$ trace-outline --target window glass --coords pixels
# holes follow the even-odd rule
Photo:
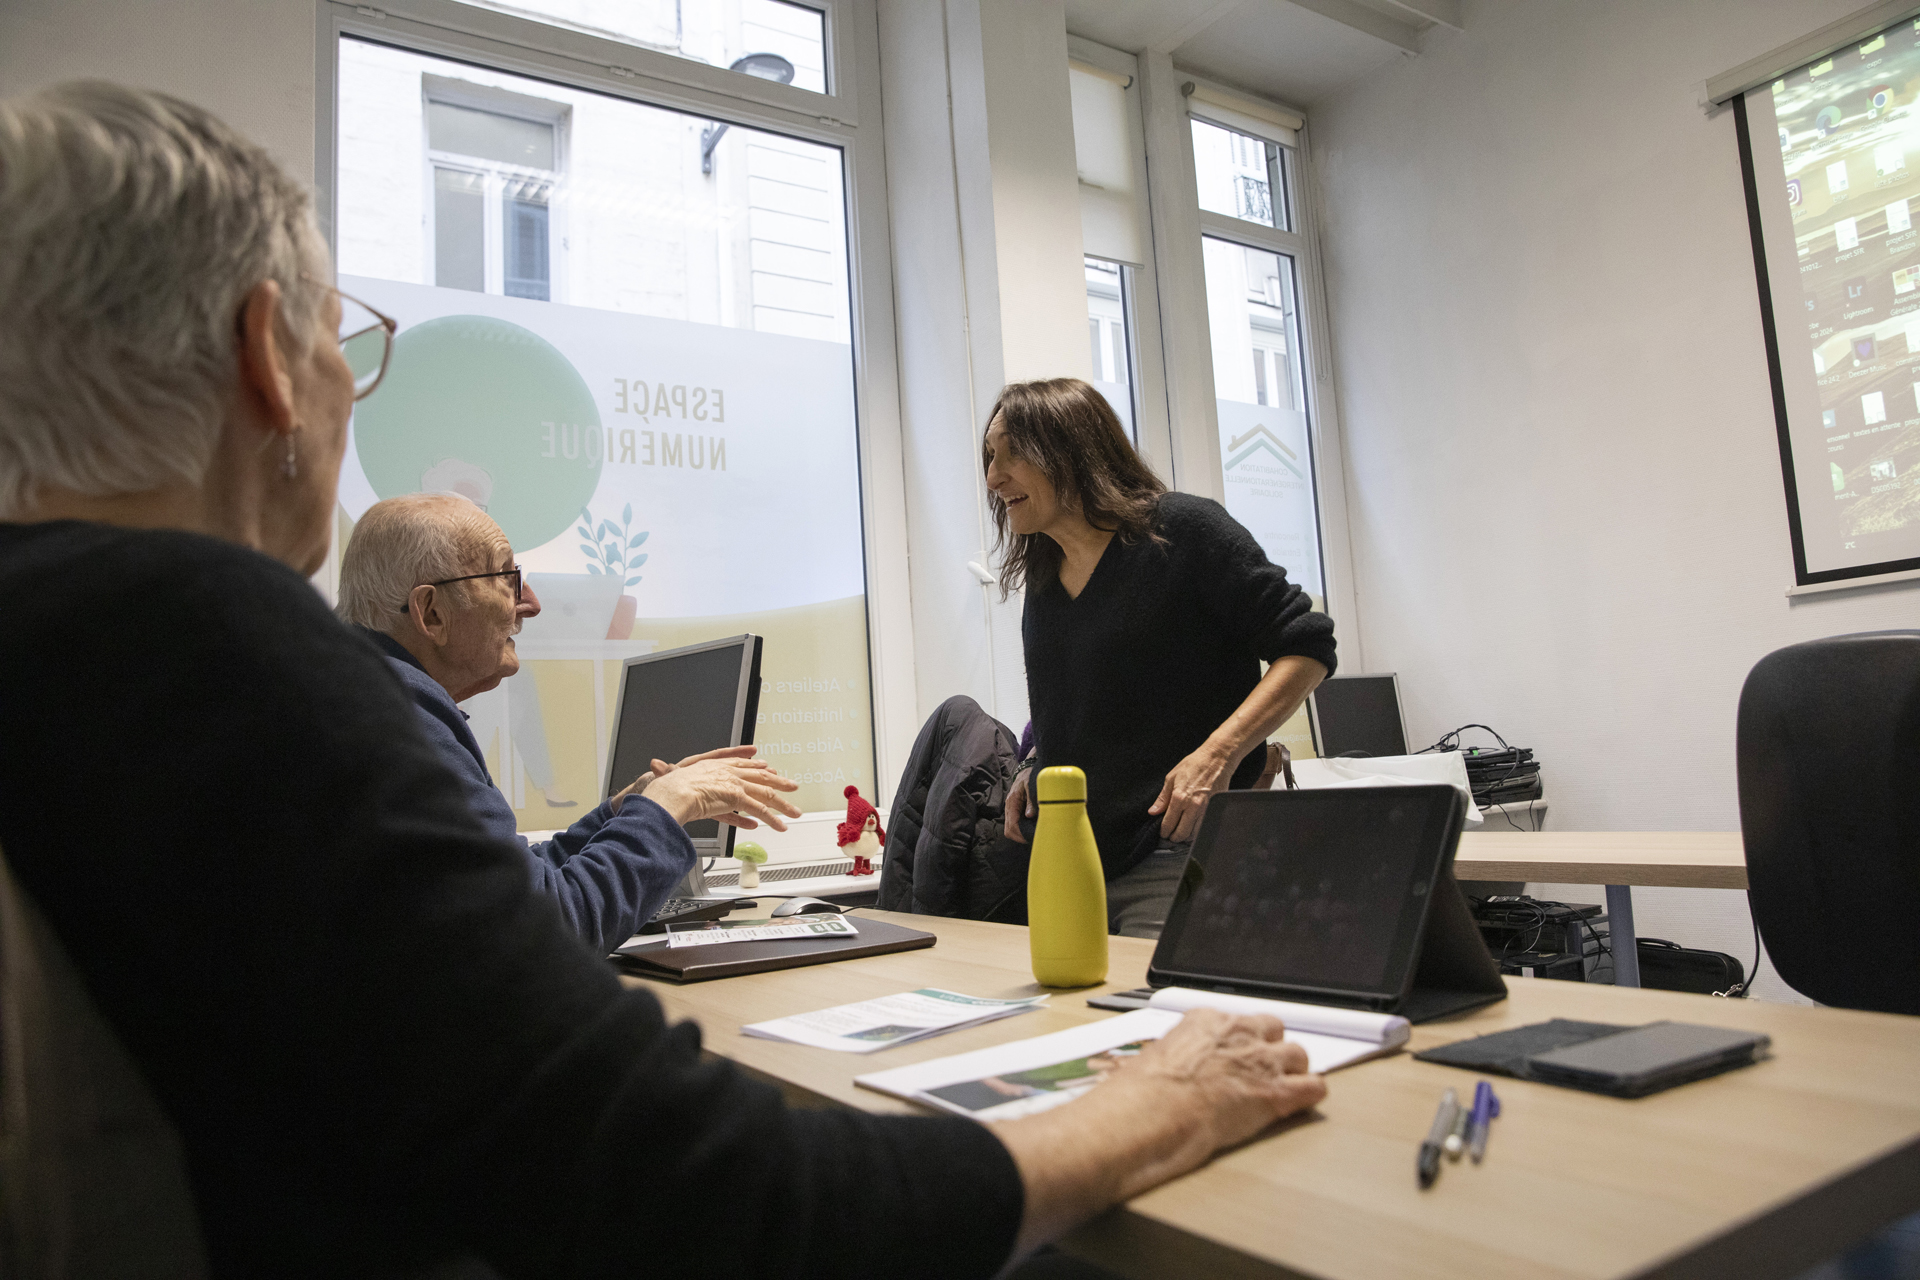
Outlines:
[[[485,174],[437,166],[434,170],[434,199],[432,229],[434,244],[434,282],[444,287],[485,293]]]
[[[1087,285],[1088,323],[1094,386],[1109,401],[1133,441],[1137,442],[1132,366],[1130,268],[1098,258],[1085,257],[1084,266]]]
[[[1214,237],[1205,237],[1203,249],[1227,510],[1253,533],[1272,560],[1316,598],[1324,597],[1309,425],[1309,404],[1305,394],[1295,264],[1289,256],[1255,249]]]
[[[531,121],[496,112],[485,111],[438,101],[427,101],[428,149],[461,154],[502,164],[549,170],[554,169],[554,128],[551,123]]]
[[[623,658],[750,631],[766,638],[757,740],[763,755],[803,784],[795,802],[810,811],[843,810],[846,784],[875,794],[842,155],[837,148],[353,39],[341,40],[336,228],[342,287],[402,321],[389,374],[377,393],[357,406],[340,492],[342,539],[374,500],[420,490],[467,495],[501,523],[543,607],[517,640],[522,672],[464,705],[493,772],[526,831],[567,825],[600,800]]]
[[[1286,150],[1274,143],[1194,118],[1191,122],[1196,179],[1201,209],[1284,230],[1292,229],[1285,170]]]
[[[828,91],[824,54],[824,14],[820,10],[782,0],[518,0],[514,3],[495,3],[490,0],[463,0],[473,4],[661,52],[788,83],[822,94]]]

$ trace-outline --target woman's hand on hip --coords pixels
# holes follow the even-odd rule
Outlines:
[[[1208,743],[1181,761],[1166,776],[1160,793],[1148,810],[1149,815],[1161,815],[1161,837],[1182,844],[1191,840],[1207,799],[1224,784],[1233,762],[1227,753]]]
[[[1017,771],[1006,800],[1003,821],[1005,837],[1024,844],[1029,842],[1020,829],[1021,816],[1032,817],[1037,813],[1030,786],[1033,771],[1031,767],[1023,766]]]

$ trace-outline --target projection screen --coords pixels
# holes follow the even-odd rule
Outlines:
[[[1920,226],[1920,19],[1909,18],[1733,98],[1756,259],[1798,587],[1920,570]]]

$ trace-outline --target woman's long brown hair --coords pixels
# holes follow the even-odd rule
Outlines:
[[[1003,425],[1008,451],[1042,471],[1064,506],[1081,514],[1097,529],[1114,532],[1124,543],[1157,538],[1152,529],[1153,512],[1165,487],[1139,456],[1110,404],[1093,386],[1074,377],[1007,384],[988,417],[988,430],[997,417]],[[996,531],[995,553],[1000,556],[999,582],[1003,598],[1029,584],[1048,582],[1057,576],[1064,555],[1058,543],[1043,534],[1019,535],[1011,531],[1004,502],[988,493]],[[985,438],[982,434],[982,465],[987,466]]]

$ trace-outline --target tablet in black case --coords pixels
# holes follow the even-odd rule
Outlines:
[[[1526,1063],[1528,1077],[1547,1083],[1560,1084],[1621,1097],[1636,1098],[1753,1063],[1770,1046],[1770,1038],[1763,1034],[1674,1022],[1659,1022],[1531,1056]]]
[[[1505,998],[1506,989],[1450,872],[1466,809],[1465,797],[1449,784],[1426,784],[1294,791],[1229,791],[1210,798],[1147,975],[1152,987],[1176,986],[1401,1014],[1414,1023],[1465,1011]]]

